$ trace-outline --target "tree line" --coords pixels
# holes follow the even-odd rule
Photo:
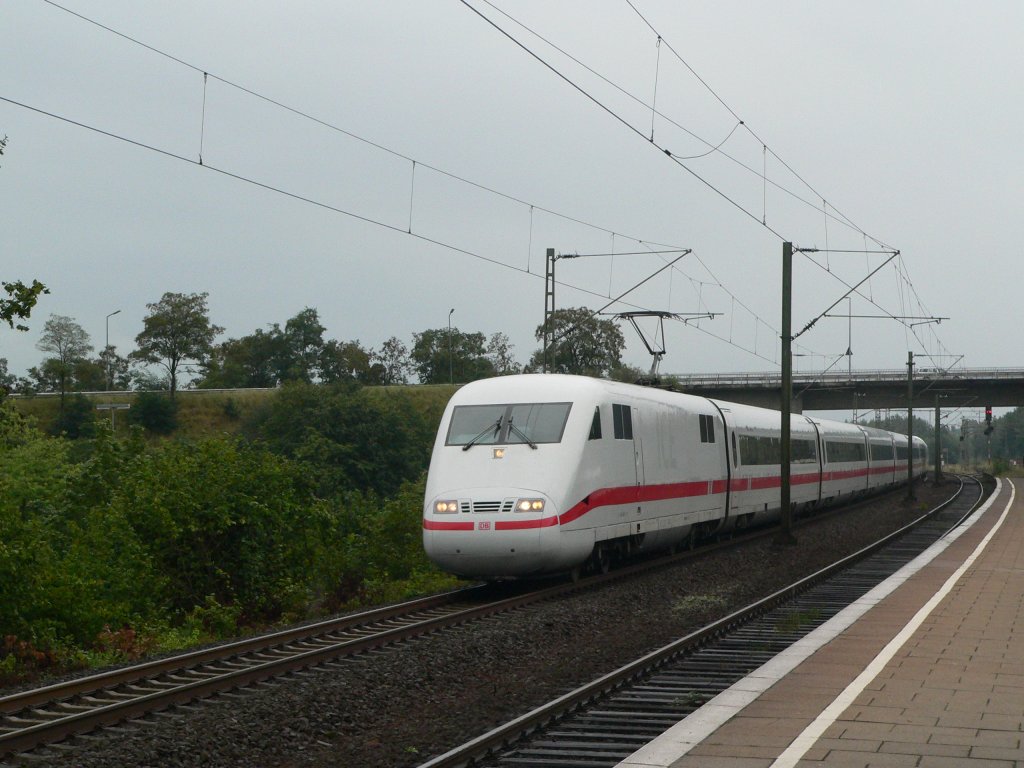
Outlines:
[[[23,394],[60,393],[62,413],[67,392],[168,389],[172,398],[184,382],[197,388],[273,388],[289,382],[326,383],[353,381],[368,385],[420,384],[463,383],[482,378],[541,370],[545,365],[544,350],[537,349],[526,364],[519,363],[507,334],[463,331],[457,327],[430,328],[413,334],[410,346],[393,335],[376,348],[363,345],[358,339],[345,341],[328,338],[317,309],[307,307],[285,321],[236,338],[216,341],[225,330],[211,321],[205,293],[167,293],[148,306],[142,330],[135,338],[136,348],[124,356],[111,344],[96,354],[89,334],[71,317],[53,314],[45,322],[36,348],[48,355],[20,378],[7,370],[7,361],[0,357],[0,390]],[[623,335],[613,321],[596,317],[584,307],[558,310],[551,316],[546,367],[548,371],[598,376],[634,377],[640,372],[622,364]],[[534,332],[538,342],[545,336],[543,323]]]

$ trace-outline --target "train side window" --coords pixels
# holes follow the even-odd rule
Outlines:
[[[844,462],[862,462],[866,461],[867,455],[865,445],[860,442],[855,443],[851,442],[826,441],[826,452],[829,463]]]
[[[734,468],[738,466],[738,455],[736,434],[734,431],[732,434],[732,442],[733,464]]]
[[[793,439],[791,442],[791,462],[795,464],[813,463],[817,463],[817,454],[815,444],[813,440]]]
[[[870,448],[870,456],[872,461],[894,460],[894,455],[893,447],[891,443],[871,443]]]
[[[595,409],[588,439],[591,440],[598,440],[602,438],[602,433],[600,413],[600,408],[595,406]]]
[[[714,422],[713,415],[699,415],[700,438],[702,443],[715,443]]]
[[[625,439],[629,440],[633,438],[631,414],[630,405],[613,404],[613,430],[615,439]]]

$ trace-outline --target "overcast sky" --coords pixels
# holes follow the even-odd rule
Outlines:
[[[66,11],[42,0],[3,0],[0,9],[0,132],[10,140],[0,163],[0,279],[42,280],[49,288],[23,334],[0,327],[0,354],[19,375],[44,357],[34,346],[49,314],[71,315],[102,348],[108,313],[110,343],[129,353],[149,303],[167,292],[208,292],[211,319],[237,338],[314,306],[331,337],[375,347],[393,334],[411,345],[412,333],[452,323],[462,331],[506,332],[520,361],[528,360],[544,307],[544,252],[620,255],[558,261],[557,305],[600,308],[679,254],[621,255],[686,247],[694,251],[608,309],[721,313],[695,327],[668,322],[663,373],[778,371],[782,241],[836,251],[794,258],[794,331],[798,331],[886,260],[885,248],[901,251],[834,314],[946,317],[940,325],[824,318],[797,339],[797,370],[846,370],[848,345],[855,369],[901,368],[910,349],[938,366],[1020,367],[1020,326],[1024,96],[1024,4],[1017,2],[671,2],[664,0],[549,2],[467,0],[589,95],[590,99],[459,1],[327,2],[60,0]],[[650,360],[634,331],[624,324],[628,362],[646,368]],[[71,14],[69,10],[179,59],[181,64]],[[43,111],[136,142],[132,144],[26,108]]]

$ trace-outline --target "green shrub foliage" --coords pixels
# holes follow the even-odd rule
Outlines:
[[[54,425],[55,434],[64,434],[71,439],[90,436],[94,434],[95,408],[92,402],[79,392],[74,395],[69,396]]]
[[[430,430],[414,409],[389,398],[368,398],[357,388],[326,389],[300,385],[285,388],[249,427],[256,440],[216,435],[195,441],[146,439],[137,425],[126,439],[115,439],[106,420],[95,420],[92,437],[75,440],[45,434],[7,406],[0,404],[0,630],[0,675],[23,660],[57,657],[103,661],[129,656],[150,647],[167,647],[236,633],[238,626],[310,615],[320,610],[400,598],[449,581],[432,569],[421,551],[421,509]]]
[[[245,432],[277,453],[301,462],[315,482],[317,495],[327,499],[353,490],[370,491],[382,495],[392,495],[405,482],[416,479],[427,467],[434,425],[428,425],[421,413],[412,407],[407,399],[382,399],[356,384],[338,384],[326,386],[296,383],[286,385],[255,414]]]
[[[305,518],[313,500],[295,463],[229,438],[209,438],[196,443],[172,442],[141,456],[123,477],[110,507],[125,518],[145,544],[167,581],[163,597],[165,604],[182,613],[211,596],[220,603],[237,603],[251,616],[279,614],[292,583],[301,581],[309,563],[310,527]]]
[[[132,423],[140,425],[148,431],[160,435],[169,435],[174,431],[177,425],[177,416],[178,406],[176,401],[167,394],[160,392],[141,391],[137,394],[129,412],[129,418]]]

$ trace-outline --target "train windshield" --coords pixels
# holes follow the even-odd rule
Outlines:
[[[509,404],[458,406],[454,408],[446,441],[446,445],[530,444],[557,443],[561,441],[572,403],[518,403]]]

